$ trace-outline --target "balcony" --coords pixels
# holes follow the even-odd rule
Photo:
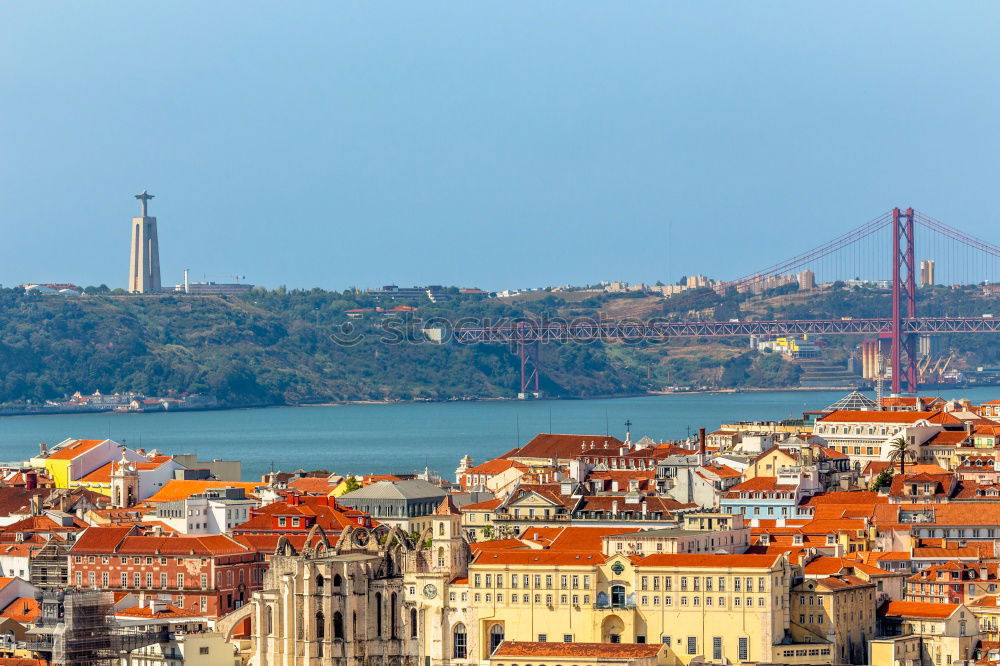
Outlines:
[[[599,602],[594,604],[593,607],[596,610],[608,611],[629,610],[635,610],[637,606],[636,602],[627,601],[623,603],[610,603],[606,602],[604,603]]]
[[[572,517],[568,514],[558,514],[546,516],[542,515],[527,516],[521,515],[516,516],[511,514],[498,513],[492,518],[496,522],[523,521],[527,522],[531,521],[546,522],[568,522]]]

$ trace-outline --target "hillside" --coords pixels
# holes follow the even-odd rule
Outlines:
[[[0,404],[58,398],[77,390],[107,392],[133,390],[155,395],[185,391],[215,393],[224,405],[265,405],[336,401],[489,398],[513,398],[518,382],[518,359],[507,346],[432,344],[407,319],[376,315],[374,307],[418,306],[420,317],[454,320],[464,317],[495,320],[525,316],[593,317],[659,310],[653,314],[675,318],[692,316],[690,300],[640,297],[548,293],[522,298],[479,300],[454,293],[437,305],[424,300],[377,302],[358,292],[256,290],[243,298],[171,295],[126,297],[93,289],[79,298],[44,296],[0,289]],[[745,340],[678,340],[665,344],[567,344],[542,346],[543,392],[560,398],[634,394],[671,385],[731,387],[770,387],[797,386],[800,369],[779,356],[748,351]],[[759,317],[874,316],[888,308],[886,293],[836,289],[806,294],[778,293],[762,297],[718,297],[711,294],[697,301],[698,317]],[[922,311],[955,315],[988,313],[993,305],[974,288],[926,290],[921,296]],[[990,365],[1000,359],[1000,342],[993,335],[944,337],[943,347],[961,354],[960,363]],[[829,359],[843,362],[858,343],[857,337],[829,336],[825,340]],[[345,310],[367,309],[360,319],[348,319]]]

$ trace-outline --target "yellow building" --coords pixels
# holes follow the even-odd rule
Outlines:
[[[786,639],[792,569],[784,555],[718,555],[658,554],[639,556],[616,553],[605,557],[599,550],[566,548],[553,550],[481,550],[469,568],[470,591],[481,641],[480,658],[485,660],[503,640],[547,642],[660,643],[665,647],[664,660],[666,664],[686,664],[696,660],[773,661],[778,649],[792,651],[793,659],[780,658],[787,663],[830,663],[829,646],[823,662],[818,653],[810,661],[809,648],[821,652],[823,646],[789,645]],[[796,648],[802,648],[804,659],[794,659]],[[600,528],[577,528],[596,531]]]
[[[793,587],[791,597],[791,634],[794,640],[803,643],[822,643],[833,647],[832,656],[836,663],[855,664],[866,664],[868,653],[868,642],[875,636],[876,584],[851,575],[835,575],[820,579],[808,579]]]
[[[884,632],[888,637],[871,641],[869,659],[871,664],[899,664],[903,666],[922,666],[926,664],[944,664],[968,660],[974,657],[974,651],[980,637],[977,619],[966,605],[922,602],[890,601],[882,618]]]

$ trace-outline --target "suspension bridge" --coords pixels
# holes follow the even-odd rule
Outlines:
[[[521,393],[539,392],[539,344],[548,342],[623,341],[664,341],[672,338],[810,335],[866,335],[888,343],[892,393],[918,392],[918,360],[916,340],[921,335],[1000,332],[1000,316],[921,316],[918,312],[918,283],[972,284],[992,281],[998,268],[999,247],[911,209],[894,209],[834,239],[798,255],[733,281],[714,284],[714,294],[737,292],[759,294],[779,285],[789,284],[794,272],[808,270],[840,279],[853,273],[858,281],[891,290],[891,310],[885,317],[772,320],[686,321],[662,317],[648,317],[663,305],[653,306],[641,315],[620,319],[579,318],[569,321],[547,321],[529,318],[505,324],[457,327],[453,332],[457,343],[503,343],[515,346],[521,365]],[[696,311],[713,292],[702,291],[689,297],[681,293],[663,302]],[[917,253],[918,235],[926,256],[934,260],[923,268],[925,275],[918,277]],[[935,280],[934,272],[941,265],[944,280]],[[871,278],[861,281],[860,274],[867,273]]]

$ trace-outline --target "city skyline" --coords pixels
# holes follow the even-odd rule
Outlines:
[[[738,5],[717,10],[643,4],[608,9],[596,4],[505,7],[503,11],[456,12],[441,5],[364,11],[350,6],[248,14],[223,4],[201,9],[205,20],[191,26],[183,6],[150,8],[140,50],[133,49],[125,6],[58,12],[7,4],[1,29],[10,55],[0,67],[9,94],[0,136],[8,157],[0,187],[0,225],[8,234],[0,284],[56,279],[124,287],[120,273],[102,269],[122,260],[121,223],[132,214],[131,193],[146,187],[158,193],[163,280],[177,284],[185,267],[211,281],[236,273],[267,286],[344,288],[399,284],[473,284],[486,289],[618,279],[648,283],[725,266],[727,280],[754,269],[758,254],[783,256],[809,246],[798,230],[847,229],[902,201],[989,239],[989,175],[996,151],[995,46],[986,31],[991,20],[929,4],[868,7],[863,20],[812,7]],[[905,33],[916,43],[941,43],[941,49],[882,49],[885,34]],[[56,200],[44,196],[55,185],[65,194]],[[705,234],[733,243],[704,243]]]

